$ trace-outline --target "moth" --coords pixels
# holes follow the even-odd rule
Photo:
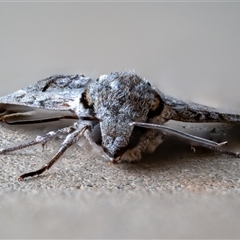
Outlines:
[[[197,123],[206,122],[240,123],[240,114],[234,114],[222,112],[216,109],[194,103],[187,103],[164,94],[159,90],[151,85],[147,79],[139,77],[134,71],[122,71],[100,76],[98,79],[94,80],[81,74],[71,75],[54,75],[42,80],[37,81],[34,85],[19,90],[9,95],[0,98],[0,109],[1,111],[0,120],[8,124],[28,124],[57,121],[64,119],[70,119],[74,120],[73,125],[49,132],[42,136],[38,136],[35,140],[12,147],[0,149],[0,153],[3,154],[38,144],[44,145],[50,140],[62,135],[65,136],[59,149],[49,162],[44,165],[38,170],[26,173],[20,176],[19,181],[29,177],[41,174],[50,168],[68,148],[77,142],[80,138],[84,138],[106,158],[115,163],[127,161],[130,162],[141,160],[143,153],[153,152],[163,141],[168,133],[191,141],[192,146],[201,146],[212,150],[239,157],[240,154],[220,148],[228,142],[219,143],[183,132],[164,125],[167,121],[172,120]],[[52,117],[34,119],[28,118],[35,114],[36,109],[40,109],[56,111],[57,115]]]

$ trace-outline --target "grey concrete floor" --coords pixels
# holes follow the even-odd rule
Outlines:
[[[126,164],[110,165],[95,152],[83,149],[76,145],[69,149],[60,161],[51,169],[41,176],[18,182],[17,177],[22,173],[36,169],[46,162],[57,149],[61,141],[57,139],[49,143],[43,151],[41,146],[32,147],[0,156],[1,173],[0,180],[0,216],[0,238],[240,238],[240,160],[235,158],[200,148],[193,154],[188,144],[170,136],[153,155],[146,155],[142,161],[132,164]],[[214,125],[200,125],[178,124],[174,127],[219,141],[228,140],[230,149],[240,149],[240,140],[238,140],[240,126]],[[45,127],[36,129],[32,126],[31,128],[11,127],[1,124],[0,129],[1,147],[14,145],[20,142],[25,142],[46,131]],[[46,128],[55,128],[54,123]]]

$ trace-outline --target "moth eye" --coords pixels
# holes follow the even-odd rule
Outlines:
[[[84,108],[88,109],[92,109],[93,108],[93,104],[92,104],[87,96],[87,92],[85,90],[82,94],[82,96],[80,100],[81,103],[83,104]]]
[[[152,118],[156,116],[160,115],[164,107],[164,105],[163,101],[160,96],[156,93],[155,99],[153,100],[155,100],[154,104],[149,111],[147,116],[148,118]]]

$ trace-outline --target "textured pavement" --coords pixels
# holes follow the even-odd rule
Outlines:
[[[16,180],[19,174],[36,169],[46,162],[55,152],[60,143],[60,138],[48,143],[43,152],[41,146],[32,147],[0,156],[1,173],[0,182],[0,214],[1,238],[240,238],[240,160],[235,158],[200,148],[194,153],[188,144],[172,137],[168,137],[154,155],[146,155],[142,161],[134,164],[124,164],[110,165],[96,153],[87,149],[82,149],[77,145],[70,148],[58,163],[42,176],[31,178],[20,182]],[[238,140],[240,126],[214,125],[187,125],[175,123],[175,127],[193,133],[218,141],[229,140],[228,149],[240,149],[240,140]],[[46,132],[46,127],[36,128],[11,127],[1,124],[0,129],[1,147],[13,145],[32,139],[37,135]],[[48,124],[47,129],[56,128],[55,124]]]

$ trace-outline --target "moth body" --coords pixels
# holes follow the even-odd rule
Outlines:
[[[40,143],[44,145],[46,142],[60,135],[66,136],[59,149],[52,159],[39,170],[24,174],[19,179],[21,180],[30,176],[38,175],[49,169],[69,147],[77,142],[80,138],[85,137],[92,147],[98,149],[100,153],[114,162],[129,161],[136,161],[141,159],[144,152],[153,152],[162,142],[167,134],[177,135],[179,137],[190,140],[193,146],[202,146],[223,153],[239,157],[239,154],[221,148],[226,142],[218,143],[182,132],[163,125],[169,120],[174,120],[186,122],[213,122],[236,123],[240,123],[240,115],[221,112],[216,109],[193,103],[187,103],[164,94],[156,88],[152,87],[150,83],[145,79],[138,76],[135,72],[129,71],[123,71],[101,76],[95,81],[81,74],[71,75],[56,75],[39,81],[35,84],[6,96],[0,97],[1,120],[8,124],[28,124],[55,121],[63,119],[73,119],[75,122],[72,126],[63,128],[56,131],[52,131],[47,134],[37,138],[33,141],[18,146],[1,149],[0,153],[5,153],[34,145]],[[63,113],[53,117],[37,119],[25,119],[34,114],[34,109],[43,109],[54,112],[54,111]]]

